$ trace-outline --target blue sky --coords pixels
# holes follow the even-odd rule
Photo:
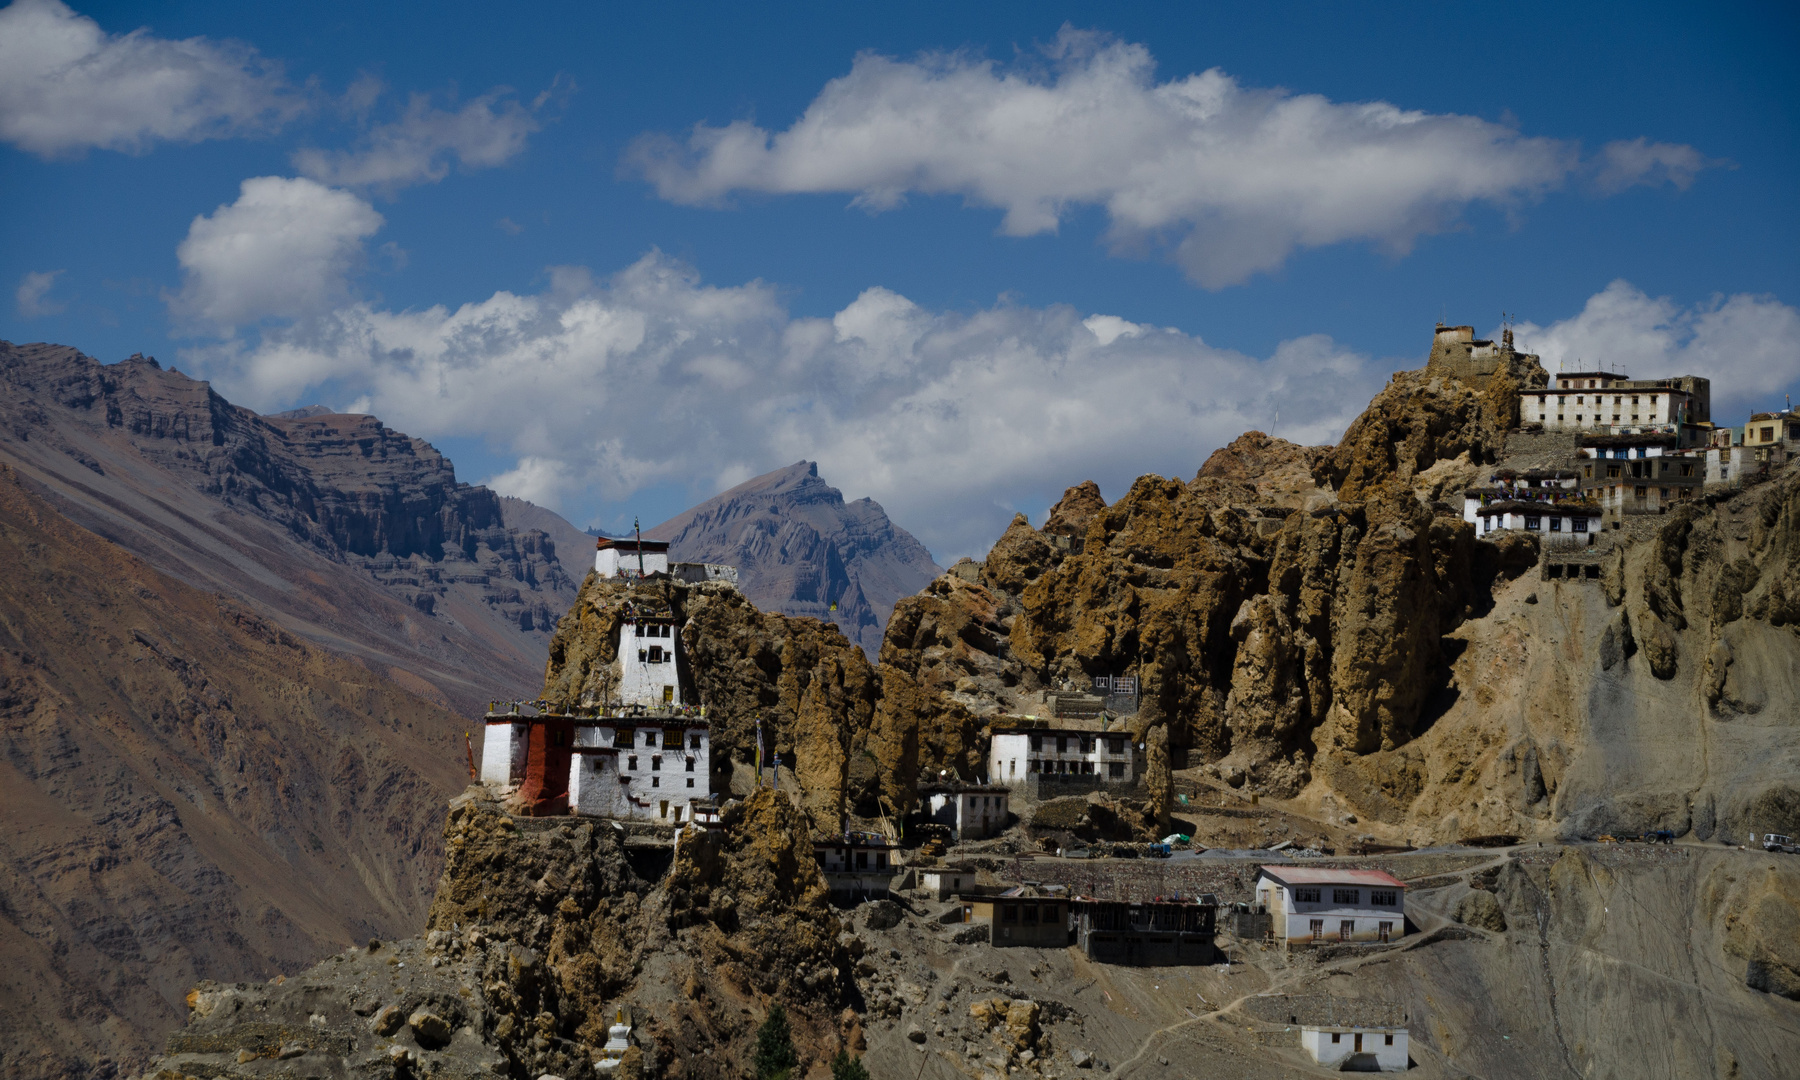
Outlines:
[[[368,411],[447,450],[462,475],[552,505],[583,526],[656,522],[734,482],[807,456],[849,497],[873,496],[943,560],[982,552],[1015,510],[1039,516],[1066,486],[1091,477],[1114,499],[1142,472],[1190,477],[1209,451],[1251,426],[1303,441],[1332,441],[1392,369],[1418,364],[1438,318],[1491,330],[1513,311],[1527,347],[1646,374],[1710,373],[1721,422],[1779,403],[1800,378],[1797,20],[1791,5],[784,5],[538,5],[525,14],[488,5],[18,4],[0,11],[0,207],[0,338],[65,342],[109,362],[142,350],[265,412],[315,402]]]

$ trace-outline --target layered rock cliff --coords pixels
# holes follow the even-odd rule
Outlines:
[[[895,602],[918,591],[941,572],[921,543],[889,520],[880,505],[867,498],[845,503],[840,492],[819,478],[816,462],[803,462],[751,479],[646,532],[648,538],[670,541],[674,560],[736,564],[744,593],[766,611],[816,618],[836,625],[873,659]]]
[[[208,386],[141,357],[106,366],[63,346],[0,344],[0,454],[72,518],[188,583],[242,599],[303,638],[363,657],[419,690],[472,710],[532,682],[552,626],[573,599],[576,579],[563,571],[554,542],[540,529],[508,527],[501,501],[491,490],[457,482],[451,463],[425,442],[390,430],[373,417],[304,410],[267,418],[227,402]],[[590,544],[571,554],[581,573]]]

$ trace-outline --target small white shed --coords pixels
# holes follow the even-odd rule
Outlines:
[[[1409,1057],[1407,1027],[1389,1027],[1312,1026],[1307,1024],[1301,1028],[1301,1045],[1319,1065],[1351,1071],[1403,1072],[1408,1069]]]

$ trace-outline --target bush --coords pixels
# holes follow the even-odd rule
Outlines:
[[[792,1074],[799,1064],[797,1053],[792,1043],[791,1030],[784,1007],[778,1002],[771,1006],[764,1022],[758,1030],[753,1064],[757,1080],[780,1080]]]
[[[833,1080],[871,1080],[868,1070],[861,1063],[859,1058],[852,1058],[846,1050],[840,1050],[831,1063],[831,1067]]]

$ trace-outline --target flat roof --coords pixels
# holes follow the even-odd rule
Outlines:
[[[1377,870],[1310,868],[1262,865],[1259,869],[1261,874],[1285,885],[1309,884],[1332,885],[1354,885],[1405,888],[1405,884],[1384,871]]]
[[[1578,516],[1598,516],[1603,512],[1592,503],[1571,500],[1554,503],[1546,501],[1514,500],[1504,500],[1482,505],[1476,511],[1478,516],[1497,513],[1520,512],[1535,514]]]
[[[632,538],[613,538],[601,537],[596,540],[596,550],[617,549],[635,554],[640,549],[646,553],[666,553],[671,545],[666,541],[644,540],[640,542]]]
[[[1011,789],[1007,786],[966,783],[938,783],[919,786],[917,790],[920,794],[955,793],[1009,794]]]

